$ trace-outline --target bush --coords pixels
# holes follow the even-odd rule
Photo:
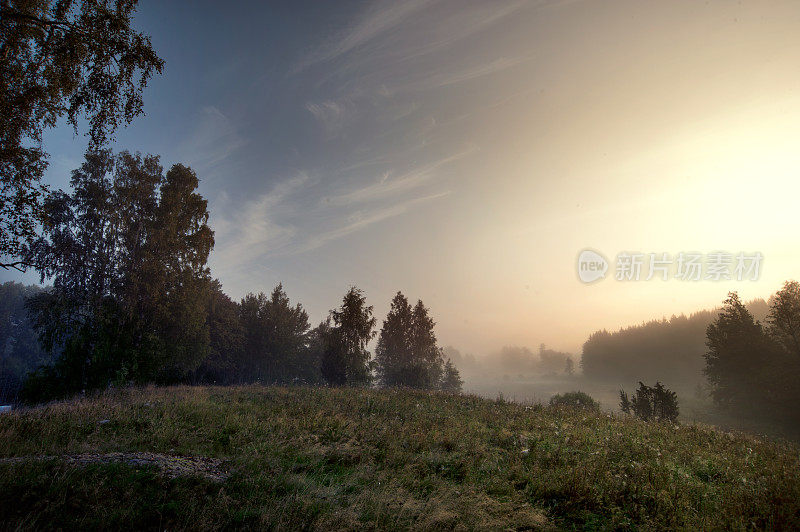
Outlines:
[[[554,395],[550,400],[550,406],[563,407],[580,408],[595,411],[600,411],[600,404],[586,393],[577,391]]]
[[[639,381],[639,388],[633,396],[629,399],[627,394],[624,390],[620,390],[620,409],[627,414],[633,414],[644,421],[667,421],[675,423],[679,414],[677,395],[659,382],[652,388]]]

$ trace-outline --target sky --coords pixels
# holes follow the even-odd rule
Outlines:
[[[163,75],[152,79],[144,94],[146,114],[118,133],[115,148],[160,155],[165,168],[179,162],[190,165],[200,177],[200,191],[209,201],[216,246],[209,260],[212,273],[234,299],[282,284],[292,300],[302,302],[314,323],[323,319],[352,284],[363,289],[380,323],[396,290],[430,307],[440,342],[479,355],[507,345],[548,346],[577,353],[591,332],[718,306],[731,289],[746,299],[770,296],[787,280],[798,277],[800,218],[797,214],[800,178],[800,2],[437,0],[225,3],[141,0],[134,25],[151,36],[154,48],[167,63]],[[647,280],[647,260],[639,281],[614,279],[620,253],[666,253],[673,260],[681,253],[761,253],[758,279]],[[87,140],[61,125],[44,136],[51,159],[46,181],[54,188],[67,188],[70,171],[80,165]],[[587,248],[601,253],[610,265],[605,278],[586,284],[577,276],[578,255]],[[35,273],[2,272],[0,280],[38,281]]]

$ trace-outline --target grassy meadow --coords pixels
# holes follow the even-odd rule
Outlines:
[[[765,440],[694,425],[647,424],[602,413],[567,410],[474,397],[397,390],[251,387],[183,387],[129,389],[0,415],[0,525],[5,529],[312,529],[476,529],[499,530],[578,529],[755,529],[800,527],[800,448],[791,443]]]

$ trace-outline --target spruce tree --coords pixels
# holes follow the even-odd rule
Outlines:
[[[381,330],[376,351],[376,364],[379,378],[382,386],[406,386],[425,389],[434,389],[440,387],[444,369],[442,350],[438,347],[434,329],[435,323],[421,300],[413,308],[402,293],[398,292],[393,299],[389,312]]]
[[[370,362],[370,353],[366,348],[368,343],[375,335],[376,320],[373,316],[373,307],[367,305],[363,291],[352,286],[345,295],[340,307],[330,312],[331,327],[327,334],[328,336],[322,358],[322,375],[328,383],[334,385],[369,385],[372,380],[372,366]]]
[[[449,358],[448,358],[444,365],[442,380],[440,386],[441,390],[448,393],[461,393],[463,383],[458,370]]]

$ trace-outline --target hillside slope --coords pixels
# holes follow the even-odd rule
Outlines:
[[[603,414],[555,410],[469,397],[401,391],[254,387],[154,388],[121,391],[0,416],[0,522],[4,528],[107,528],[186,529],[231,527],[289,529],[412,528],[433,529],[468,528],[496,529],[603,528],[797,528],[800,524],[800,476],[798,447],[691,426],[648,425]]]

